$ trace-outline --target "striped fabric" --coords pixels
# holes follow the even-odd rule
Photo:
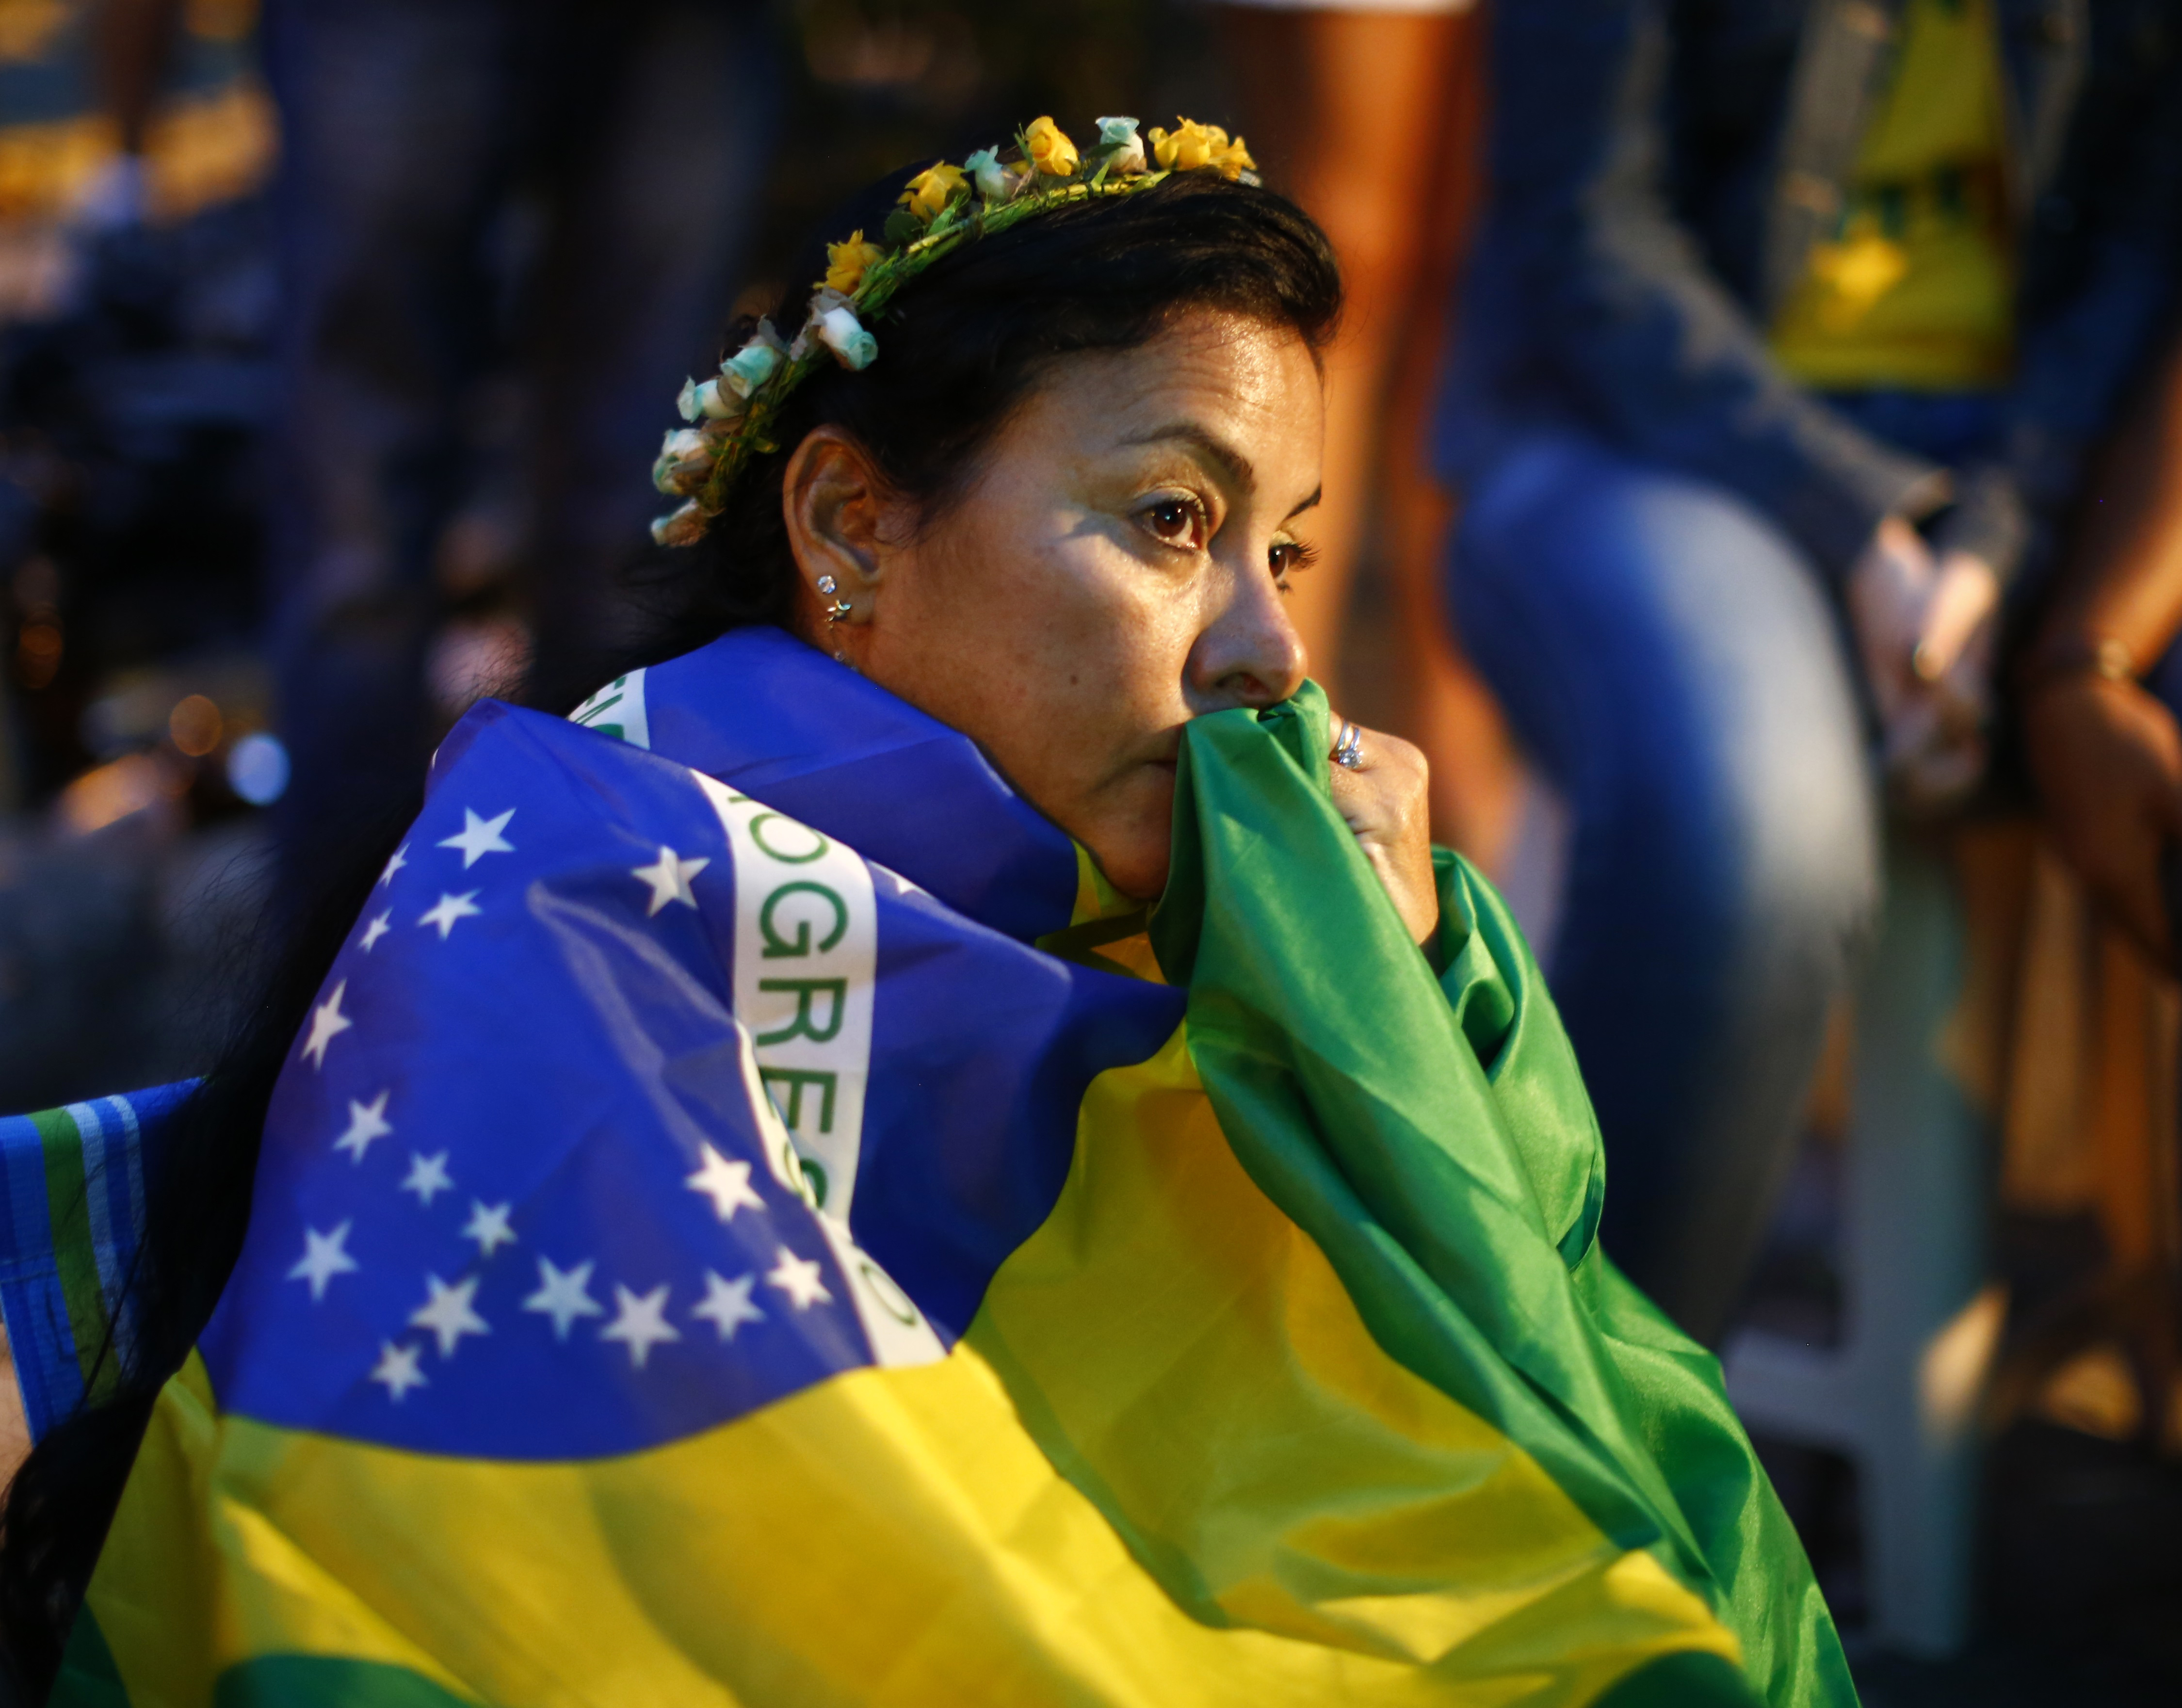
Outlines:
[[[146,1175],[158,1164],[173,1114],[193,1086],[184,1082],[0,1120],[0,1310],[14,1361],[30,1437],[36,1440],[114,1380],[115,1360],[105,1355],[143,1227]],[[130,1326],[125,1315],[117,1336],[125,1345]]]

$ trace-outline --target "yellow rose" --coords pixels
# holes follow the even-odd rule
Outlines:
[[[1226,150],[1229,143],[1224,129],[1178,118],[1179,130],[1172,133],[1156,128],[1150,133],[1156,160],[1162,169],[1186,171],[1195,170],[1216,163],[1216,152]]]
[[[1171,133],[1155,127],[1149,134],[1155,160],[1163,169],[1187,171],[1213,168],[1232,180],[1257,168],[1241,137],[1231,140],[1223,128],[1178,119],[1179,130]]]
[[[942,162],[913,178],[900,199],[918,218],[928,223],[942,212],[955,192],[963,188],[966,181],[961,169]]]
[[[826,287],[847,294],[856,290],[867,269],[883,258],[884,252],[878,246],[865,241],[861,229],[853,231],[845,241],[828,246],[828,268],[823,282]]]
[[[1217,131],[1216,127],[1215,134],[1222,135],[1222,144],[1215,149],[1211,163],[1230,181],[1237,179],[1245,171],[1255,172],[1256,165],[1241,135],[1236,136],[1231,143],[1225,141],[1224,134]]]
[[[1040,173],[1056,177],[1070,176],[1077,170],[1081,161],[1077,147],[1049,116],[1042,116],[1033,120],[1025,132],[1026,151]]]

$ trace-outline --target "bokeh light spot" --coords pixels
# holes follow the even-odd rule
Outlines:
[[[284,745],[270,733],[258,732],[244,737],[231,749],[227,763],[228,781],[237,796],[252,805],[265,806],[280,799],[290,779],[290,760]]]
[[[169,738],[177,749],[189,756],[200,759],[212,753],[218,747],[224,724],[218,705],[203,694],[190,694],[174,706],[168,719]]]

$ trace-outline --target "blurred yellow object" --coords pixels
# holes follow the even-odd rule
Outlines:
[[[240,80],[213,93],[172,102],[150,126],[146,151],[151,217],[161,222],[184,218],[208,206],[249,193],[268,180],[277,155],[277,124],[270,98],[255,80]],[[53,220],[64,216],[95,174],[119,152],[114,126],[104,115],[86,113],[67,119],[0,127],[0,221]]]
[[[1813,251],[1808,272],[1825,292],[1814,310],[1822,325],[1831,333],[1849,333],[1877,301],[1897,285],[1909,271],[1909,259],[1902,246],[1887,240],[1868,223],[1842,242],[1819,246]]]
[[[152,754],[136,754],[98,767],[75,779],[61,793],[58,813],[64,830],[71,834],[85,836],[138,812],[172,803],[187,788],[188,777]]]
[[[2013,362],[2013,283],[2003,184],[2007,112],[1991,0],[1909,0],[1901,14],[1899,56],[1863,137],[1834,239],[1813,246],[1803,277],[1780,312],[1771,334],[1774,352],[1790,373],[1812,385],[1836,388],[1890,386],[1952,390],[2003,383]]]
[[[2136,1382],[2120,1349],[2109,1343],[2090,1347],[2052,1374],[2040,1396],[2037,1409],[2046,1418],[2065,1427],[2110,1440],[2126,1440],[2138,1434],[2142,1423],[2142,1405]]]

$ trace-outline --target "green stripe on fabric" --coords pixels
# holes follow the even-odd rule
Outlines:
[[[1326,699],[1314,683],[1271,710],[1214,713],[1184,726],[1170,884],[1151,920],[1152,943],[1170,982],[1188,985],[1191,1053],[1227,1140],[1245,1171],[1325,1252],[1374,1337],[1391,1356],[1511,1438],[1620,1546],[1648,1551],[1709,1600],[1742,1645],[1748,1675],[1776,1708],[1853,1703],[1847,1667],[1801,1547],[1723,1393],[1716,1362],[1666,1322],[1609,1263],[1594,1242],[1603,1164],[1597,1128],[1566,1035],[1506,904],[1462,861],[1440,865],[1442,976],[1417,949],[1329,797]]]
[[[1592,1705],[1592,1708],[1758,1708],[1762,1700],[1736,1669],[1714,1654],[1685,1650],[1663,1657],[1625,1677]]]
[[[114,1385],[116,1374],[108,1352],[108,1322],[94,1246],[81,1132],[66,1108],[56,1108],[30,1115],[42,1141],[56,1267],[87,1396],[93,1402],[103,1398]]]
[[[113,1655],[95,1617],[87,1607],[80,1611],[72,1627],[61,1665],[47,1702],[47,1708],[131,1708],[129,1695]]]
[[[214,1690],[213,1708],[475,1708],[474,1700],[458,1696],[409,1669],[391,1664],[329,1656],[275,1655],[258,1657],[230,1668],[221,1674]]]

